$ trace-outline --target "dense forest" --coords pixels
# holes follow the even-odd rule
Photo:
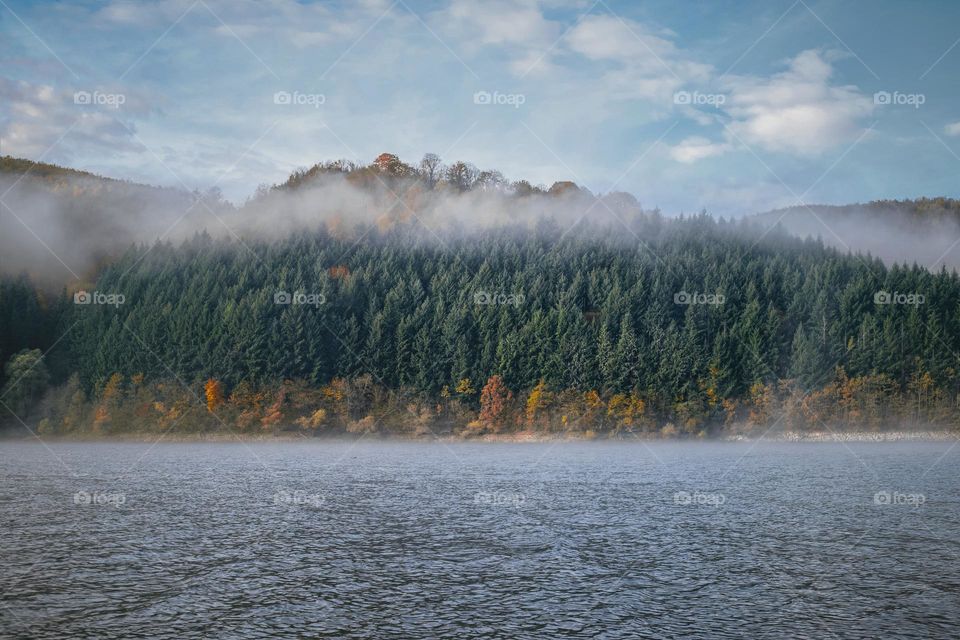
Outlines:
[[[109,434],[130,432],[345,433],[472,436],[518,431],[608,436],[629,433],[694,436],[764,431],[771,427],[804,430],[878,430],[906,425],[959,425],[960,280],[953,271],[895,266],[743,222],[716,220],[706,215],[671,219],[638,209],[616,224],[579,225],[574,232],[550,219],[486,229],[427,230],[414,218],[397,224],[313,229],[278,239],[215,239],[202,233],[181,244],[162,242],[137,246],[102,268],[90,287],[44,298],[24,275],[0,283],[0,404],[8,421],[51,434]],[[260,194],[295,188],[311,176],[305,171]]]

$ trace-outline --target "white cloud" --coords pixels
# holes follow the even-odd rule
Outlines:
[[[264,33],[264,29],[260,25],[252,24],[242,24],[222,24],[214,28],[214,31],[217,35],[241,38],[241,39],[254,37]]]
[[[3,153],[36,159],[45,154],[47,159],[68,160],[79,149],[99,148],[109,153],[143,150],[131,132],[133,125],[121,123],[120,118],[130,114],[110,107],[75,103],[73,90],[60,91],[48,85],[16,81],[0,77],[0,136],[3,140]]]
[[[516,45],[526,49],[550,45],[560,33],[559,25],[545,18],[535,0],[496,0],[492,2],[480,3],[469,0],[454,0],[442,14],[442,18],[453,28],[468,31],[484,45]]]
[[[651,34],[640,24],[623,20],[610,15],[591,15],[583,19],[568,35],[567,41],[571,49],[593,60],[612,60],[650,66],[663,65],[663,57],[672,57],[677,50],[672,42]]]
[[[707,76],[712,67],[690,60],[672,41],[672,33],[655,32],[641,23],[607,15],[588,15],[566,33],[564,23],[547,18],[537,0],[496,0],[492,3],[477,3],[470,0],[454,0],[447,8],[436,13],[434,21],[451,40],[472,54],[495,47],[509,57],[508,69],[517,76],[542,76],[550,72],[576,73],[586,63],[603,67],[594,76],[612,99],[665,99],[683,83],[701,80]]]
[[[451,49],[467,57],[490,53],[497,50],[508,58],[507,68],[516,76],[522,77],[532,73],[540,75],[552,69],[549,53],[562,33],[562,25],[545,17],[537,0],[493,0],[489,2],[479,3],[472,0],[452,0],[449,5],[433,13],[429,18],[434,30]]]
[[[950,136],[960,136],[960,121],[948,124],[944,129],[946,134]]]
[[[164,24],[170,25],[191,8],[194,3],[192,0],[164,0],[153,3],[144,3],[125,0],[118,0],[107,4],[96,12],[96,16],[100,21],[122,25],[153,26]]]
[[[604,60],[617,62],[627,67],[642,71],[649,75],[665,75],[680,81],[701,81],[706,79],[712,69],[711,65],[694,61],[671,40],[674,34],[667,32],[656,34],[639,22],[605,15],[587,17],[571,31],[566,39],[571,49],[592,60]]]
[[[710,73],[711,66],[690,60],[669,38],[654,33],[642,24],[608,15],[593,15],[583,19],[565,38],[566,47],[593,62],[615,64],[616,68],[604,72],[603,79],[610,96],[616,98],[667,101],[678,88],[687,83],[704,81]]]
[[[693,136],[685,139],[677,145],[670,148],[670,156],[676,161],[688,164],[694,163],[699,160],[715,156],[721,155],[730,149],[730,145],[725,143],[715,143],[701,136]]]
[[[352,11],[335,16],[332,11],[322,4],[307,4],[289,0],[273,0],[269,2],[254,0],[206,0],[200,5],[191,0],[161,0],[150,4],[125,0],[114,0],[97,11],[95,15],[98,24],[167,29],[177,27],[182,31],[195,28],[201,23],[219,36],[243,39],[266,38],[290,42],[300,48],[315,46],[339,38],[356,37],[367,28],[375,16],[380,16],[387,8],[381,0],[354,3]]]
[[[791,61],[788,69],[769,78],[745,77],[731,78],[726,84],[729,94],[723,110],[733,118],[729,126],[736,139],[769,151],[786,152],[802,155],[817,155],[840,144],[851,142],[864,132],[863,120],[874,112],[873,100],[854,86],[838,86],[830,83],[833,72],[832,66],[819,51],[809,50],[800,54]]]

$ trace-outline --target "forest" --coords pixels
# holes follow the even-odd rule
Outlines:
[[[25,274],[0,281],[0,408],[8,424],[52,435],[106,435],[126,433],[351,434],[471,437],[520,431],[612,438],[628,434],[691,437],[762,433],[772,428],[806,431],[873,431],[911,426],[955,428],[959,424],[960,278],[952,271],[893,265],[745,222],[718,220],[704,214],[675,218],[637,209],[615,223],[568,227],[548,217],[482,229],[426,229],[415,217],[392,225],[326,226],[275,239],[215,238],[200,232],[187,241],[138,244],[105,265],[85,288],[65,288],[57,297],[42,293]],[[296,188],[312,174],[304,171],[260,194]],[[430,189],[454,179],[446,167]],[[369,168],[324,166],[352,174]],[[422,168],[411,171],[414,180],[426,180]],[[387,162],[385,171],[406,173]]]

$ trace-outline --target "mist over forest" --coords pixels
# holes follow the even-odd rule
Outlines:
[[[757,222],[767,227],[780,225],[789,233],[802,237],[820,238],[826,244],[844,251],[868,253],[881,258],[887,263],[918,264],[932,270],[945,267],[954,271],[960,264],[960,201],[948,198],[919,198],[914,200],[896,201],[879,201],[862,204],[834,205],[806,205],[777,210],[752,216]]]
[[[16,415],[33,416],[48,434],[147,432],[172,428],[215,432],[228,424],[249,431],[294,429],[310,433],[456,434],[466,436],[529,429],[613,436],[625,432],[696,436],[751,432],[779,419],[785,428],[890,429],[908,422],[943,427],[959,419],[960,374],[945,353],[960,351],[959,276],[928,251],[930,270],[903,258],[911,246],[891,239],[906,230],[929,249],[948,240],[944,227],[956,224],[956,204],[944,199],[781,211],[727,222],[706,215],[670,217],[623,192],[597,196],[569,181],[539,187],[428,154],[416,167],[384,153],[367,166],[337,160],[294,172],[284,183],[262,187],[238,206],[214,191],[190,193],[121,182],[50,166],[18,176],[9,170],[7,229],[24,219],[19,233],[4,234],[1,359],[8,364],[1,382],[18,384]],[[799,228],[803,216],[827,215],[840,232],[857,228],[876,209],[868,232],[850,233],[858,251]],[[43,242],[59,260],[23,249],[33,228],[43,229]],[[29,164],[7,158],[5,165],[29,169]]]
[[[4,193],[4,206],[0,210],[0,273],[15,274],[25,271],[48,292],[95,280],[99,269],[136,244],[179,243],[201,232],[215,238],[280,240],[290,235],[323,228],[340,237],[358,236],[358,230],[373,225],[383,231],[397,224],[418,228],[427,237],[437,240],[448,231],[476,231],[507,226],[530,229],[548,219],[569,232],[591,228],[621,228],[643,212],[675,217],[652,206],[645,210],[636,196],[622,191],[596,195],[570,181],[558,181],[549,187],[518,180],[512,182],[495,170],[480,170],[465,161],[446,163],[433,153],[412,166],[389,154],[381,154],[370,166],[344,160],[324,162],[295,172],[282,184],[262,185],[242,203],[227,202],[216,188],[203,192],[150,186],[98,176],[89,173],[7,157],[0,159],[0,193]],[[796,236],[818,238],[844,252],[869,254],[881,258],[888,265],[917,263],[932,269],[957,267],[960,207],[954,200],[940,198],[841,206],[804,206],[746,216],[767,232],[778,225]]]

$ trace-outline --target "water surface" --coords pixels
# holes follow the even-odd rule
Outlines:
[[[764,638],[951,638],[960,636],[960,450],[947,443],[752,444],[748,443],[576,443],[498,444],[356,442],[222,444],[0,443],[0,635],[12,638],[253,638],[280,637],[394,638]]]

